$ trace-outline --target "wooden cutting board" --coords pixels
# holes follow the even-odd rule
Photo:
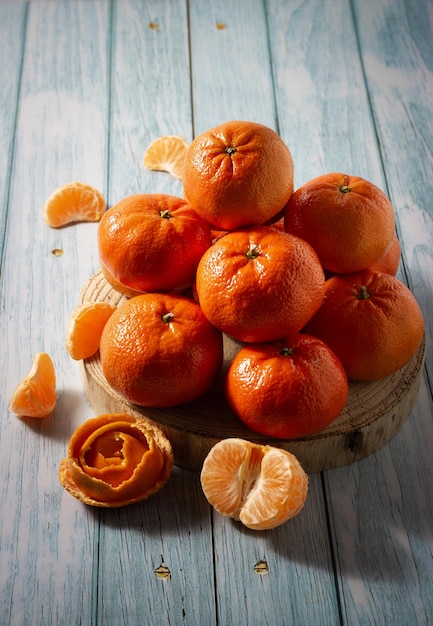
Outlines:
[[[86,396],[96,414],[125,412],[158,425],[172,443],[176,465],[193,470],[200,470],[205,457],[213,445],[223,438],[240,437],[257,443],[268,444],[286,449],[296,455],[307,473],[311,473],[329,469],[355,462],[378,450],[397,433],[411,412],[419,390],[425,354],[425,339],[418,351],[407,365],[386,379],[365,383],[350,383],[349,397],[345,408],[339,417],[324,430],[314,435],[294,440],[279,440],[263,436],[247,428],[230,410],[222,392],[224,375],[229,363],[241,344],[224,336],[224,363],[220,378],[206,395],[195,401],[181,406],[161,409],[139,407],[128,402],[109,386],[103,374],[98,352],[94,357],[82,361],[82,373]],[[82,291],[80,302],[101,301],[117,305],[126,298],[113,289],[104,278],[102,272],[98,272],[88,280]]]

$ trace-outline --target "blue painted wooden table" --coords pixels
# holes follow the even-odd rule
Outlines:
[[[430,348],[433,332],[433,3],[429,0],[99,0],[0,2],[0,309],[2,405],[0,443],[0,625],[122,624],[326,625],[387,624],[394,626],[433,623],[433,436],[432,399],[433,360]],[[88,509],[60,488],[57,468],[74,428],[93,414],[85,399],[77,363],[68,358],[64,345],[66,323],[85,282],[99,267],[95,242],[97,224],[81,224],[54,230],[43,224],[42,207],[49,194],[61,184],[79,179],[102,190],[110,206],[130,193],[157,191],[181,195],[181,183],[167,174],[147,171],[142,164],[143,151],[152,140],[164,134],[180,134],[188,140],[219,122],[237,118],[258,121],[277,130],[293,152],[296,186],[324,172],[343,171],[366,178],[385,190],[394,205],[403,257],[399,276],[414,292],[426,318],[427,354],[418,399],[404,427],[383,449],[352,465],[311,475],[308,501],[299,516],[272,532],[252,532],[212,511],[202,493],[197,472],[176,468],[166,488],[142,504],[115,510]],[[18,419],[7,410],[9,398],[39,350],[51,354],[57,371],[58,401],[53,416],[44,421]],[[257,574],[255,564],[266,561],[267,574]]]

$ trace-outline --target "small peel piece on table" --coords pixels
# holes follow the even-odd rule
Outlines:
[[[62,486],[73,496],[87,505],[102,507],[121,507],[144,500],[157,492],[168,482],[173,466],[173,454],[170,442],[158,428],[144,421],[122,413],[116,414],[103,414],[82,423],[73,434],[69,443],[67,457],[61,461],[59,469],[59,479]]]

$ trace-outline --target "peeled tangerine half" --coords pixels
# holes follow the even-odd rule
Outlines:
[[[69,443],[67,457],[61,461],[59,469],[59,479],[61,484],[71,495],[88,505],[100,507],[121,507],[146,499],[161,489],[169,479],[173,465],[173,454],[171,444],[160,429],[144,421],[125,414],[103,414],[82,423],[73,434]]]
[[[254,530],[265,530],[274,528],[282,524],[299,513],[306,500],[308,488],[308,477],[295,456],[284,449],[275,448],[267,445],[254,444],[246,440],[235,438],[228,438],[214,445],[205,459],[201,474],[201,482],[204,493],[208,501],[220,514],[239,520],[247,527]]]

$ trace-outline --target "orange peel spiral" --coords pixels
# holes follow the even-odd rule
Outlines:
[[[73,496],[86,504],[101,507],[118,507],[128,505],[145,499],[157,492],[164,486],[170,477],[173,465],[173,453],[170,443],[161,430],[151,424],[122,413],[116,414],[103,414],[82,423],[73,434],[69,443],[67,457],[61,461],[59,469],[59,479],[62,486]]]

